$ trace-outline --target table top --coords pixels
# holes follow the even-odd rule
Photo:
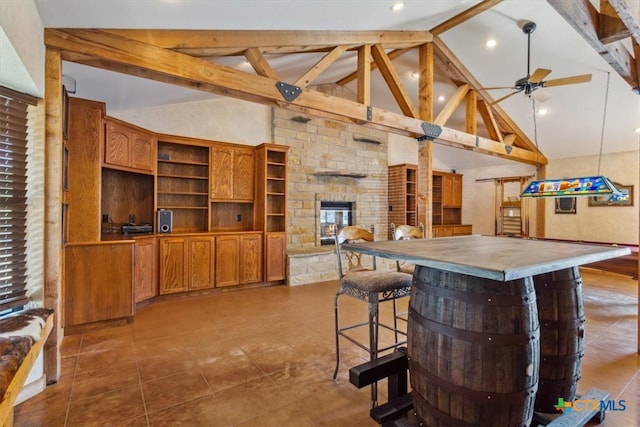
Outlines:
[[[422,266],[501,281],[507,281],[563,269],[630,254],[630,249],[626,247],[561,242],[494,236],[471,235],[465,236],[406,240],[347,243],[343,244],[343,250],[363,253],[376,256],[410,262]]]

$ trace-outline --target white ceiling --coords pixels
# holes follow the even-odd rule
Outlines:
[[[640,126],[640,96],[634,94],[628,84],[543,0],[506,0],[491,9],[440,35],[443,41],[484,87],[509,86],[527,73],[526,36],[519,27],[522,20],[533,20],[538,26],[531,38],[531,69],[544,68],[554,70],[546,79],[592,73],[592,82],[543,89],[551,98],[543,102],[536,101],[537,108],[543,106],[549,110],[548,115],[535,117],[538,132],[534,131],[533,104],[524,94],[517,94],[499,104],[549,159],[599,154],[602,140],[604,153],[638,150],[640,135],[633,131]],[[35,0],[45,27],[276,30],[428,30],[479,2],[452,0],[407,0],[401,12],[391,12],[391,0]],[[104,101],[110,111],[209,98],[213,95],[64,62],[64,74],[77,79],[76,96]],[[293,82],[319,58],[310,53],[305,60],[269,57],[269,62],[284,82]],[[408,90],[416,102],[417,81],[410,79],[410,71],[417,66],[417,55],[406,54],[393,61]],[[372,105],[399,112],[379,74],[375,72],[372,81]],[[317,83],[332,82],[355,70],[355,62],[345,57],[323,73]],[[441,150],[443,160],[453,168],[464,169],[470,161],[480,164],[476,157],[460,150]],[[451,94],[455,86],[438,82],[434,94]],[[492,51],[485,47],[485,41],[490,37],[497,39],[497,45]],[[231,59],[227,64],[242,67],[244,58]],[[602,132],[607,83],[608,87],[604,138]],[[496,100],[509,91],[492,91]]]

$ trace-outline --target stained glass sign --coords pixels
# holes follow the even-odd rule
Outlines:
[[[532,181],[522,193],[520,197],[558,197],[581,196],[581,195],[590,196],[606,194],[618,194],[619,192],[613,183],[605,176],[593,176],[589,177],[585,177]]]

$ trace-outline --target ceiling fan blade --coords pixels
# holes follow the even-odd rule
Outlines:
[[[551,70],[539,68],[538,67],[528,79],[529,83],[540,83],[545,77],[551,73]]]
[[[518,91],[513,92],[498,99],[491,103],[490,104],[490,105],[494,105],[516,94],[521,92],[521,90],[516,90]]]
[[[504,86],[500,87],[482,87],[477,90],[501,90],[508,89],[514,90],[518,89],[512,86]]]
[[[584,75],[580,75],[562,78],[555,79],[543,82],[541,82],[543,87],[550,87],[564,85],[582,83],[591,82],[592,74],[586,74]]]

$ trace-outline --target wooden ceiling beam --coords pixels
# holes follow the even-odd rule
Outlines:
[[[463,84],[458,87],[455,93],[451,96],[447,102],[443,107],[437,117],[435,118],[434,123],[443,127],[455,111],[465,98],[470,89],[469,84]]]
[[[629,85],[633,88],[639,87],[640,83],[636,67],[631,64],[636,64],[636,60],[626,48],[621,40],[606,45],[600,40],[599,33],[599,25],[600,15],[589,0],[574,0],[570,1],[560,0],[546,0],[577,32],[578,32]],[[640,38],[640,30],[635,26],[630,23],[632,37],[637,43]],[[620,0],[608,0],[612,5],[616,4],[620,5]]]
[[[340,85],[345,85],[358,78],[358,71],[354,71],[356,72],[351,73],[335,82]],[[396,49],[388,53],[387,56],[392,60],[407,52],[413,48],[404,48],[402,49]],[[373,71],[379,68],[375,62],[370,62],[370,70]]]
[[[477,107],[486,129],[488,133],[490,139],[495,140],[504,143],[502,133],[499,128],[494,116],[492,110],[488,104],[485,100],[481,99],[477,101]]]
[[[598,33],[600,41],[604,44],[607,44],[622,40],[630,36],[630,30],[625,25],[616,11],[607,0],[600,0],[600,12],[598,22]]]
[[[393,96],[404,115],[415,118],[418,117],[416,110],[411,99],[403,85],[398,74],[392,64],[384,49],[380,44],[372,45],[371,53],[372,57],[377,65]]]
[[[297,86],[303,87],[307,87],[313,80],[325,70],[341,56],[349,47],[348,45],[341,45],[336,47],[328,53],[293,84]]]
[[[241,55],[247,48],[254,47],[259,48],[263,54],[282,53],[297,53],[321,51],[329,51],[339,45],[349,45],[355,48],[364,44],[381,44],[390,49],[400,49],[414,47],[433,40],[429,31],[302,31],[280,30],[167,30],[141,29],[100,29],[104,32],[163,48],[182,52],[191,56],[204,57],[224,55]]]
[[[488,91],[482,89],[480,84],[441,40],[438,36],[434,36],[434,40],[435,56],[437,65],[453,79],[457,79],[462,82],[466,82],[477,91],[479,96],[490,104],[494,101]],[[516,145],[520,147],[537,153],[538,158],[541,164],[546,164],[549,160],[539,151],[534,142],[532,142],[498,104],[490,105],[496,116],[497,121],[516,136]]]
[[[283,94],[278,90],[276,79],[244,72],[212,63],[205,60],[93,29],[75,29],[71,30],[45,29],[45,45],[50,48],[58,49],[71,57],[78,54],[83,58],[92,57],[95,63],[100,63],[104,68],[200,90],[269,105],[281,105],[288,109],[359,124],[389,132],[416,138],[424,136],[423,121],[391,112],[304,88],[293,100],[285,102]],[[493,155],[519,162],[535,164],[545,159],[531,150],[515,147],[507,152],[502,143],[444,127],[434,142],[450,146],[468,149],[479,153]]]
[[[470,90],[467,94],[465,98],[466,105],[465,122],[465,132],[476,135],[477,133],[477,92],[474,90]]]
[[[504,0],[484,0],[479,3],[467,9],[433,28],[429,31],[434,35],[439,35],[448,30],[463,23],[468,20],[489,9],[502,2]]]
[[[371,105],[371,45],[365,45],[360,47],[358,51],[357,64],[357,101],[362,104],[367,105]]]
[[[253,47],[246,50],[244,56],[248,60],[252,67],[258,75],[270,78],[276,80],[280,80],[277,74],[270,65],[262,53],[258,48]]]

